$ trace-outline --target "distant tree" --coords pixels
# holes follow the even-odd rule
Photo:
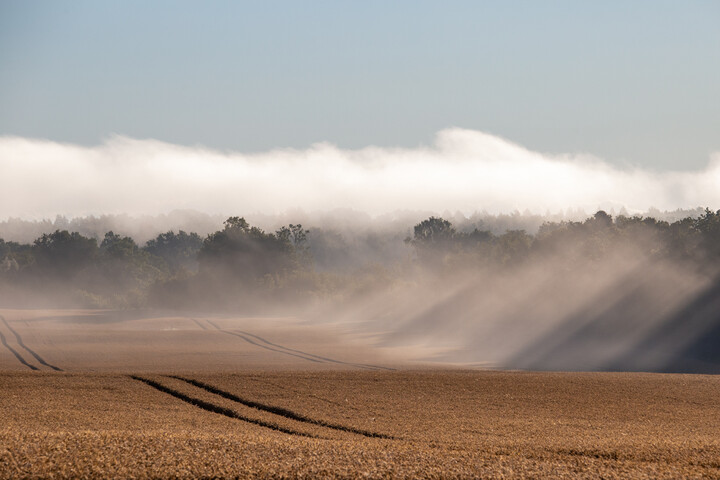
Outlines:
[[[177,234],[172,231],[159,234],[155,239],[149,240],[144,248],[144,250],[151,254],[164,259],[171,271],[175,273],[182,269],[192,271],[197,269],[197,256],[202,246],[203,241],[199,235],[193,232],[189,234],[181,229]]]
[[[438,217],[431,217],[414,226],[413,232],[413,237],[405,239],[405,242],[413,245],[417,254],[419,260],[424,263],[437,265],[443,262],[448,254],[455,248],[459,246],[459,237],[458,233],[449,221]]]
[[[288,241],[297,249],[306,247],[308,231],[303,229],[301,224],[294,225],[289,223],[289,226],[284,226],[276,231],[276,236],[283,241]]]
[[[121,293],[133,290],[141,290],[152,283],[167,277],[167,267],[162,260],[139,248],[136,242],[130,236],[122,236],[109,230],[100,245],[100,255],[98,261],[98,268],[95,278],[97,285],[92,288],[109,293]]]
[[[59,275],[65,275],[75,273],[91,264],[96,258],[99,250],[96,239],[85,237],[76,232],[71,233],[66,230],[56,230],[53,234],[44,234],[35,240],[32,251],[37,266],[44,274]]]
[[[224,223],[224,229],[209,235],[204,241],[198,255],[199,266],[201,273],[208,274],[220,275],[229,280],[233,279],[246,282],[260,278],[265,275],[278,273],[290,269],[294,264],[292,239],[292,232],[279,235],[266,233],[258,227],[251,227],[245,219],[240,217],[230,217]]]
[[[27,244],[22,244],[15,242],[6,242],[0,239],[0,273],[11,274],[33,268],[36,262],[33,252],[33,245]]]
[[[694,229],[700,233],[701,239],[701,244],[706,253],[714,260],[720,259],[720,210],[713,212],[707,207],[704,212],[695,222]]]
[[[229,217],[224,223],[225,228],[224,231],[236,231],[248,232],[251,228],[248,222],[242,217],[233,216],[235,217]]]
[[[105,235],[100,245],[100,250],[103,256],[116,259],[130,258],[138,253],[139,248],[135,241],[130,237],[127,236],[123,237],[109,230]]]
[[[603,210],[599,210],[594,214],[593,218],[587,222],[595,225],[594,226],[601,228],[609,228],[613,223],[612,216],[608,214]]]
[[[19,264],[12,254],[12,247],[11,243],[5,242],[4,239],[0,238],[0,275],[9,273],[13,273],[18,272],[20,268]]]
[[[702,234],[695,229],[697,220],[689,216],[684,219],[674,222],[668,226],[666,236],[666,249],[669,256],[681,260],[687,260],[693,258],[698,259],[701,254]]]
[[[473,244],[481,244],[491,242],[495,239],[495,235],[491,232],[486,230],[479,230],[476,228],[470,233],[466,235],[467,242],[472,245]]]
[[[289,224],[289,226],[284,226],[277,230],[276,233],[277,238],[283,242],[289,242],[292,246],[295,260],[303,264],[309,264],[312,260],[308,244],[308,231],[304,229],[301,224]]]
[[[411,243],[415,245],[420,245],[425,246],[446,244],[454,239],[457,233],[451,222],[438,217],[432,217],[421,222],[414,227],[414,234]]]
[[[503,264],[518,262],[523,260],[528,257],[534,238],[523,230],[510,230],[497,238],[496,247],[496,260]]]

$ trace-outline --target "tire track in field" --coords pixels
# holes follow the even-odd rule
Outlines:
[[[26,366],[32,370],[40,370],[36,366],[29,364],[18,352],[8,345],[6,338],[2,332],[0,332],[0,341],[16,358],[20,363]]]
[[[208,328],[206,327],[196,319],[192,318],[190,319],[202,329],[204,330],[208,330]]]
[[[320,426],[335,430],[353,433],[372,438],[395,439],[395,437],[388,435],[355,428],[311,418],[304,415],[282,407],[273,406],[242,398],[236,395],[200,381],[175,375],[170,375],[169,377],[182,381],[227,399],[258,410],[270,413],[293,420]]]
[[[56,371],[64,371],[60,368],[46,362],[41,356],[31,349],[25,345],[23,341],[21,336],[12,328],[5,318],[5,317],[0,315],[0,319],[15,336],[18,344],[35,358],[39,363],[48,367]]]
[[[240,333],[255,338],[269,345],[289,351],[298,353],[321,360],[328,362],[348,365],[371,370],[379,369],[393,371],[397,369],[388,367],[348,362],[338,360],[320,356],[287,347],[270,342],[254,334],[237,330]]]
[[[220,332],[231,335],[241,338],[246,341],[246,342],[261,348],[279,353],[303,359],[309,361],[317,363],[326,363],[321,360],[316,359],[289,352],[268,346],[260,344],[247,337],[244,335],[226,330],[221,329],[218,325],[208,319],[207,322]]]
[[[134,375],[129,375],[130,378],[146,384],[155,389],[199,408],[203,410],[246,422],[286,434],[314,438],[322,438],[314,435],[289,429],[276,424],[243,416],[231,409],[227,408],[196,398],[190,396],[166,386],[153,380]]]
[[[251,333],[242,331],[233,332],[221,329],[217,324],[206,318],[206,322],[218,330],[224,333],[240,337],[247,342],[256,346],[287,355],[293,356],[317,363],[333,363],[346,365],[371,370],[383,370],[394,371],[394,368],[365,364],[361,364],[342,361],[309,353],[270,342],[269,341]],[[264,343],[264,345],[257,342],[258,341]],[[257,341],[251,339],[254,337]]]

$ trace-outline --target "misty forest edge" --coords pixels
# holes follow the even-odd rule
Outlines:
[[[322,236],[311,237],[301,225],[291,224],[271,233],[250,225],[243,217],[229,217],[222,228],[204,238],[195,233],[169,231],[158,235],[141,247],[130,237],[108,231],[102,240],[59,229],[42,235],[31,244],[0,240],[0,300],[6,307],[32,305],[97,308],[133,308],[144,307],[212,309],[220,305],[236,308],[258,304],[276,305],[278,300],[295,304],[327,298],[342,297],[377,282],[388,285],[463,274],[474,271],[509,270],[535,260],[550,259],[566,275],[593,268],[621,250],[629,250],[648,258],[676,262],[714,276],[720,266],[720,211],[706,210],[696,218],[687,217],[672,223],[649,217],[619,215],[614,218],[602,210],[583,221],[544,222],[534,236],[523,230],[508,230],[499,235],[486,230],[458,231],[449,220],[433,216],[414,226],[412,236],[404,239],[405,257],[392,262],[375,259],[349,273],[316,266],[315,257],[332,256],[333,245]]]

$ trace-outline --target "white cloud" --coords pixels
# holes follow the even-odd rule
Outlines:
[[[652,206],[662,209],[702,207],[720,208],[720,155],[716,154],[705,170],[690,172],[655,172],[639,169],[624,170],[587,155],[550,156],[531,151],[500,138],[476,131],[453,128],[440,131],[433,146],[410,149],[369,147],[358,150],[343,150],[328,144],[317,144],[305,150],[282,149],[253,155],[115,136],[99,146],[91,147],[14,137],[0,137],[0,218],[15,216],[39,218],[63,214],[70,216],[107,213],[160,213],[179,208],[191,208],[211,213],[232,214],[275,213],[298,208],[310,211],[349,208],[380,214],[402,209],[442,212],[446,210],[502,212],[527,209],[539,213],[579,208],[590,212],[602,205],[623,205],[631,211],[643,211]]]

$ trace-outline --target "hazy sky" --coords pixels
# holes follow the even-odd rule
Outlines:
[[[223,151],[261,152],[280,147],[304,149],[321,140],[349,150],[370,146],[415,148],[433,145],[436,133],[452,126],[503,137],[532,151],[553,154],[593,154],[612,165],[641,167],[648,171],[705,169],[713,152],[720,151],[720,1],[417,1],[131,1],[66,1],[0,0],[0,136],[44,139],[86,146],[100,146],[114,134]]]

